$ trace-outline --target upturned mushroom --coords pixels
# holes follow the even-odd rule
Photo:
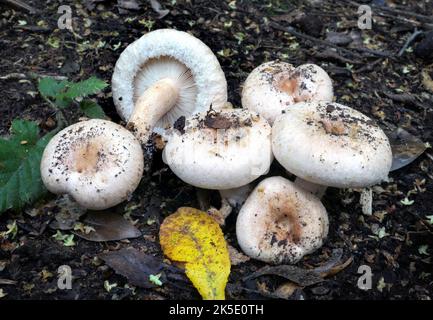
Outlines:
[[[304,101],[333,101],[333,88],[331,79],[325,71],[319,66],[312,64],[307,64],[301,65],[296,68],[292,65],[288,63],[277,61],[272,61],[263,64],[254,69],[247,78],[243,86],[242,93],[242,106],[258,113],[265,117],[272,126],[276,117],[280,115],[283,110],[296,103]]]
[[[160,29],[146,34],[128,46],[122,53],[116,63],[112,79],[112,90],[114,103],[121,117],[128,122],[127,127],[133,131],[136,136],[142,143],[146,143],[153,130],[163,133],[163,129],[172,124],[181,116],[189,116],[197,112],[207,110],[211,105],[214,110],[222,109],[227,99],[227,83],[223,72],[217,59],[210,49],[201,41],[188,33],[169,29]]]
[[[169,137],[163,153],[163,160],[180,179],[187,183],[200,188],[218,190],[223,190],[243,187],[260,176],[268,172],[272,160],[271,143],[271,127],[264,118],[253,112],[242,109],[232,109],[228,110],[202,112],[187,119],[176,123],[175,128]],[[230,196],[225,192],[225,197]]]
[[[362,188],[376,184],[387,178],[392,162],[392,154],[389,141],[382,129],[378,126],[367,116],[351,108],[337,103],[321,102],[297,103],[287,109],[275,120],[272,130],[272,147],[274,156],[283,167],[298,177],[296,182],[312,192],[321,194],[327,186],[342,188]]]
[[[289,263],[295,263],[303,257],[321,247],[328,233],[328,218],[326,210],[318,198],[286,179],[281,177],[270,177],[260,182],[247,199],[239,213],[236,224],[236,232],[238,243],[244,253],[255,259],[274,264]]]
[[[93,119],[74,124],[57,133],[50,141],[44,150],[41,162],[41,175],[43,183],[50,192],[57,194],[68,194],[80,205],[85,208],[95,210],[102,210],[116,205],[127,199],[137,187],[143,174],[143,155],[140,143],[131,132],[119,125],[109,121]]]

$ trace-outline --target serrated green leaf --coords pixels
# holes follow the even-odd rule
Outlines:
[[[88,79],[83,81],[71,84],[65,94],[65,96],[71,99],[74,99],[80,97],[85,97],[92,94],[96,94],[97,93],[109,85],[104,81],[95,77],[92,77]]]
[[[50,97],[54,98],[58,96],[65,88],[69,83],[67,80],[58,81],[51,77],[46,77],[39,80],[38,89],[41,94],[46,97]]]
[[[73,101],[73,99],[68,97],[67,97],[65,93],[62,93],[55,97],[55,103],[58,107],[62,109],[68,107]]]
[[[86,116],[90,118],[105,119],[106,117],[105,113],[100,105],[95,102],[91,100],[84,100],[80,102],[80,108]]]
[[[0,138],[0,213],[8,209],[17,209],[41,196],[45,191],[40,174],[40,163],[43,151],[45,147],[55,132],[50,133],[38,140],[38,134],[39,130],[37,125],[34,121],[18,120],[14,120],[11,127],[11,135],[8,139]]]

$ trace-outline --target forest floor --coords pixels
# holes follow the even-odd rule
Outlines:
[[[417,56],[413,49],[424,38],[421,34],[399,55],[400,50],[416,28],[423,31],[433,28],[433,20],[425,17],[433,12],[433,1],[373,1],[379,5],[383,2],[387,7],[373,7],[373,29],[361,30],[357,27],[358,7],[353,1],[276,1],[244,1],[176,0],[159,2],[170,12],[161,19],[146,1],[111,1],[97,0],[71,1],[74,33],[57,28],[58,7],[69,1],[48,1],[44,8],[39,1],[25,0],[30,5],[40,10],[35,13],[1,4],[0,25],[0,135],[7,135],[12,120],[16,118],[36,120],[44,132],[53,127],[53,112],[37,92],[37,83],[33,76],[59,76],[74,80],[85,79],[94,75],[109,82],[116,60],[125,47],[146,32],[160,28],[174,28],[187,31],[201,39],[216,53],[228,80],[229,101],[239,108],[241,85],[251,71],[262,62],[278,59],[297,65],[309,62],[318,64],[328,72],[334,83],[336,101],[350,106],[370,116],[385,130],[404,129],[424,142],[433,144],[433,90],[424,78],[433,76],[432,62]],[[329,235],[323,247],[297,264],[303,270],[321,266],[337,255],[338,261],[322,282],[304,286],[289,284],[284,277],[268,275],[250,279],[245,278],[266,265],[262,262],[251,260],[232,266],[226,293],[229,299],[274,298],[303,299],[433,299],[433,226],[426,216],[433,215],[433,152],[428,149],[411,164],[390,173],[389,180],[373,188],[373,215],[364,215],[359,204],[359,191],[328,188],[323,200],[330,217]],[[126,215],[142,233],[140,237],[122,241],[94,242],[74,236],[74,246],[67,246],[52,236],[56,234],[56,215],[68,209],[51,194],[19,212],[9,211],[0,215],[0,233],[10,223],[16,219],[18,231],[13,239],[0,239],[0,287],[5,299],[199,299],[200,295],[178,268],[165,267],[163,285],[146,288],[134,287],[96,256],[104,251],[132,247],[162,260],[163,256],[158,239],[159,226],[163,219],[181,206],[199,207],[195,189],[179,180],[162,162],[160,153],[156,153],[152,165],[152,175],[143,181],[131,200],[107,211]],[[70,265],[74,281],[71,290],[60,290],[57,286],[57,270],[60,265]],[[239,250],[235,233],[237,209],[233,211],[223,228],[228,244]],[[119,122],[108,87],[96,99],[114,122]],[[371,266],[373,277],[371,290],[362,290],[357,287],[360,265]],[[279,165],[273,164],[270,175],[286,175]],[[77,121],[80,114],[70,110],[68,117],[71,122]],[[218,205],[218,194],[211,193],[211,204]],[[333,50],[334,45],[344,49]]]

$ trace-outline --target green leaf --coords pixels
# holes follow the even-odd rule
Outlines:
[[[46,97],[50,97],[55,98],[65,89],[65,87],[69,85],[69,82],[66,80],[58,81],[51,77],[46,77],[39,80],[38,89],[41,94]]]
[[[162,286],[163,283],[161,282],[160,278],[162,274],[160,273],[156,275],[150,274],[149,277],[149,281],[154,284],[158,286]]]
[[[428,250],[429,246],[427,245],[423,245],[419,246],[418,250],[419,254],[425,255],[429,255],[428,252]]]
[[[39,139],[39,130],[37,125],[34,121],[18,120],[13,120],[11,128],[11,135],[8,139],[0,138],[0,213],[8,209],[18,209],[26,204],[39,198],[45,191],[40,174],[40,163],[43,151],[45,147],[55,132],[52,132]]]
[[[88,79],[80,82],[71,84],[69,88],[66,92],[65,96],[69,98],[74,99],[80,97],[85,97],[97,93],[109,85],[104,81],[95,77],[92,77]]]
[[[105,113],[100,105],[99,105],[95,102],[91,100],[84,100],[80,102],[80,108],[87,117],[92,118],[105,119],[106,117]]]
[[[73,101],[74,100],[68,97],[67,97],[65,93],[63,93],[56,96],[55,101],[56,106],[62,109],[68,107]]]

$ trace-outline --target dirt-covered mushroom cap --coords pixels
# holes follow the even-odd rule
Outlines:
[[[392,154],[389,140],[383,131],[367,116],[349,107],[337,103],[315,102],[297,104],[286,110],[274,123],[272,131],[272,146],[274,155],[278,162],[290,172],[303,179],[316,184],[341,188],[354,188],[371,186],[387,178],[392,162]]]
[[[268,172],[272,160],[271,143],[271,127],[264,118],[248,110],[238,109],[231,110],[212,111],[201,113],[189,118],[180,125],[178,121],[163,152],[163,159],[177,176],[187,183],[202,188],[220,190],[240,187],[245,185],[262,175]]]
[[[171,29],[159,29],[146,34],[128,46],[122,53],[116,63],[112,79],[112,90],[114,103],[119,113],[123,119],[133,123],[140,130],[152,131],[153,128],[165,128],[181,116],[189,116],[197,112],[208,110],[210,105],[215,109],[221,109],[227,101],[227,83],[223,72],[217,59],[211,50],[201,41],[188,33]]]
[[[236,232],[239,245],[246,254],[255,259],[270,263],[296,263],[305,255],[314,251],[321,246],[328,233],[328,218],[326,210],[319,199],[288,180],[281,177],[270,177],[260,182],[247,199],[239,213],[236,224]]]
[[[333,88],[331,79],[325,71],[319,66],[312,64],[304,64],[296,68],[288,63],[276,61],[272,61],[263,64],[254,69],[247,78],[243,86],[242,95],[242,105],[243,107],[257,112],[266,118],[271,125],[272,125],[276,117],[289,106],[302,101],[332,101],[333,97]]]
[[[69,194],[82,206],[88,209],[101,210],[114,206],[127,199],[138,185],[143,173],[143,154],[140,144],[133,134],[121,126],[112,122],[98,119],[93,119],[74,124],[57,133],[50,141],[44,151],[41,162],[41,174],[43,182],[48,190],[56,194]]]

